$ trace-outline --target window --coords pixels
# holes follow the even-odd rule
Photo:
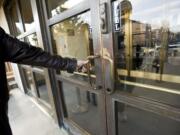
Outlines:
[[[94,135],[99,135],[101,130],[100,125],[100,116],[101,114],[99,108],[99,98],[97,94],[87,91],[85,91],[81,88],[75,85],[74,85],[67,83],[63,83],[62,87],[63,89],[63,93],[65,101],[65,104],[67,112],[67,118],[75,122],[83,128]],[[95,123],[97,124],[94,124]]]
[[[27,31],[31,30],[34,26],[34,21],[32,12],[31,1],[29,0],[20,0],[20,4],[22,17],[25,29],[25,31]]]
[[[32,74],[31,70],[22,68],[23,73],[25,80],[26,86],[29,94],[29,90],[30,91],[34,90],[33,81]]]
[[[54,47],[53,45],[54,51],[55,53],[64,57],[76,58],[82,60],[86,60],[87,58],[87,56],[92,55],[94,54],[92,38],[91,22],[90,17],[90,11],[84,13],[73,17],[59,23],[52,26],[52,31],[53,39]],[[65,72],[62,71],[61,73],[67,77],[75,78],[77,79],[78,78],[82,80],[86,80],[86,83],[88,78],[86,77],[82,77],[84,78],[79,77],[77,72],[73,75],[74,74],[69,74]],[[91,62],[92,68],[90,72],[92,74],[94,74],[95,73],[94,68],[94,61],[92,60]],[[81,72],[80,70],[79,74]],[[93,82],[93,77],[92,80]]]
[[[116,102],[116,109],[115,107],[116,112],[116,116],[115,120],[116,122],[116,126],[118,130],[118,134],[117,135],[159,135],[179,135],[180,133],[180,123],[177,121],[162,116],[154,113],[139,109],[120,102]]]
[[[43,40],[41,43],[42,35],[42,31],[41,31],[39,26],[35,26],[35,21],[39,21],[39,17],[36,13],[37,20],[34,20],[34,12],[39,9],[34,9],[36,8],[31,6],[35,6],[39,4],[36,0],[12,0],[5,3],[5,8],[7,17],[10,27],[12,33],[20,40],[26,42],[30,45],[37,47],[43,48]],[[46,103],[50,104],[50,100],[49,96],[48,91],[50,91],[47,87],[46,80],[45,76],[46,72],[44,72],[44,68],[38,66],[34,66],[26,65],[21,64],[19,69],[22,71],[23,84],[25,89],[25,92],[29,95],[37,98],[42,100],[37,100],[40,101],[46,101],[41,103],[50,109],[50,106],[46,104]],[[42,22],[37,22],[38,25]],[[36,27],[40,29],[38,31]],[[41,11],[37,14],[42,13]]]
[[[35,81],[37,88],[37,93],[38,93],[40,98],[44,101],[50,104],[49,98],[48,91],[46,84],[45,78],[44,75],[42,75],[38,73],[34,73]]]
[[[89,47],[92,47],[92,43],[90,42],[91,38],[91,30],[90,32],[91,27],[90,16],[90,12],[89,12],[84,13],[84,14],[73,17],[62,22],[54,25],[52,28],[53,38],[55,42],[57,54],[58,54],[65,57],[70,57],[80,59],[86,59],[89,54],[94,52],[89,52],[94,50],[89,50]]]
[[[47,0],[47,4],[48,12],[49,17],[51,17],[61,13],[64,11],[69,9],[75,6],[85,0]]]
[[[129,93],[149,98],[179,107],[178,100],[179,100],[180,74],[180,58],[179,60],[180,52],[180,20],[179,7],[180,3],[176,1],[168,1],[164,3],[163,1],[142,1],[130,0],[128,1],[117,1],[113,2],[113,9],[115,12],[113,13],[114,19],[119,19],[118,21],[114,21],[114,33],[115,53],[117,72],[117,77],[121,82],[118,88],[119,90],[128,92]]]
[[[12,34],[15,36],[17,36],[21,34],[22,32],[23,34],[23,27],[21,22],[20,21],[20,16],[18,16],[18,14],[17,3],[14,1],[12,1],[12,4],[10,6],[8,11],[7,12],[11,15],[9,16],[8,16],[11,23],[10,25],[11,25],[13,32]]]

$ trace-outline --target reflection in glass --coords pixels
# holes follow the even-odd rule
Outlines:
[[[17,36],[23,32],[23,28],[20,22],[18,15],[17,6],[15,1],[12,1],[12,5],[13,5],[9,10],[10,15],[9,16],[11,17],[12,21],[12,26],[15,31],[14,32],[16,33],[13,33],[15,37],[16,36]]]
[[[46,83],[45,78],[44,76],[38,73],[34,73],[35,81],[37,88],[38,93],[40,98],[45,101],[45,102],[50,103],[49,100],[48,90],[47,87]]]
[[[30,0],[20,0],[21,7],[21,11],[23,22],[25,27],[25,31],[27,31],[31,30],[34,26],[34,21],[33,17],[31,4]]]
[[[39,45],[38,46],[38,41],[36,33],[30,35],[26,37],[25,38],[25,42],[29,43],[30,45],[38,47]]]
[[[71,18],[52,26],[52,31],[54,42],[54,46],[53,46],[55,54],[56,53],[64,57],[76,58],[82,60],[86,60],[88,55],[93,55],[93,48],[92,37],[91,26],[90,13],[89,11]],[[80,77],[76,74],[78,73],[73,74],[69,74],[65,72],[61,72],[62,74],[67,76],[70,77],[83,80],[88,82],[88,78],[86,76],[82,77]],[[92,59],[91,64],[92,68],[91,69],[91,74],[94,74],[94,62]]]
[[[33,83],[32,75],[30,70],[28,69],[22,69],[24,77],[25,77],[25,80],[26,86],[28,90],[28,92],[31,91],[32,92],[34,90]],[[32,93],[31,92],[31,94],[32,94]]]
[[[180,124],[179,122],[154,113],[142,110],[128,105],[120,102],[116,102],[116,108],[115,106],[116,114],[116,126],[118,133],[118,135],[179,135],[180,133]]]
[[[53,34],[53,38],[55,42],[57,50],[56,50],[58,55],[59,53],[61,56],[68,57],[75,57],[79,59],[86,59],[90,52],[89,47],[91,46],[92,48],[92,44],[90,44],[91,36],[91,29],[90,12],[86,12],[86,13],[73,17],[62,22],[53,26],[52,29]],[[92,49],[91,51],[93,51]]]
[[[98,99],[96,94],[86,91],[81,90],[78,86],[75,86],[71,84],[67,83],[63,83],[63,91],[65,102],[66,109],[67,111],[68,119],[70,119],[77,123],[78,125],[86,130],[90,133],[94,135],[99,135],[100,133],[100,114],[98,110]]]
[[[160,74],[169,74],[180,75],[178,68],[180,64],[179,60],[180,50],[180,20],[175,19],[175,15],[178,19],[180,9],[174,4],[180,4],[179,2],[175,1],[170,1],[166,3],[162,1],[149,1],[150,4],[146,4],[149,2],[138,1],[134,0],[129,0],[127,1],[125,0],[121,2],[118,2],[120,11],[119,16],[120,26],[119,31],[115,31],[115,38],[118,50],[116,53],[117,63],[118,67],[122,69],[133,70],[138,70],[146,72],[152,72]],[[171,17],[174,16],[174,18]]]
[[[113,7],[113,23],[115,50],[116,65],[118,73],[118,79],[122,80],[121,82],[125,81],[132,82],[137,82],[140,84],[148,84],[153,86],[157,86],[169,89],[175,91],[179,91],[180,83],[180,43],[180,7],[179,9],[180,3],[178,0],[167,1],[161,0],[155,1],[149,0],[145,1],[141,0],[123,0],[121,1],[115,1],[112,3]],[[135,91],[135,87],[125,84],[122,86],[125,91],[129,91],[127,87],[132,87],[129,93],[133,93],[137,94]],[[148,90],[143,92],[138,92],[138,94],[143,95],[149,98]],[[165,98],[171,101],[170,95]],[[118,88],[121,89],[121,87]]]
[[[49,16],[50,17],[54,16],[63,12],[64,11],[69,9],[75,6],[85,0],[47,0],[47,4]]]

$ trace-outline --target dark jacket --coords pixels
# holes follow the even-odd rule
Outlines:
[[[4,62],[11,62],[21,64],[25,64],[29,65],[40,66],[57,69],[64,70],[65,70],[71,73],[76,69],[77,63],[77,59],[63,58],[60,56],[56,56],[58,55],[53,56],[48,53],[44,51],[40,48],[34,47],[28,44],[29,43],[22,42],[17,39],[12,37],[5,33],[5,32],[0,26],[0,112],[7,104],[9,97],[7,85],[6,74],[5,70],[5,66]]]

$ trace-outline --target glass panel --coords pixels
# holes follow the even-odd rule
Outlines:
[[[68,57],[75,58],[82,60],[86,60],[88,55],[94,55],[93,48],[91,26],[90,16],[90,12],[89,11],[71,18],[52,26],[52,33],[54,41],[54,47],[53,45],[54,51],[55,53],[64,57]],[[82,72],[80,70],[79,73],[71,74],[69,74],[65,72],[60,72],[67,77],[70,77],[75,79],[79,79],[83,80],[88,81],[88,78],[86,77],[80,77],[78,74]],[[94,61],[91,61],[91,65],[92,67],[90,72],[91,74],[95,74],[94,71]],[[84,75],[87,76],[87,74]]]
[[[141,84],[147,84],[160,87],[166,88],[173,91],[178,94],[178,95],[174,97],[178,97],[179,90],[180,84],[180,63],[179,59],[180,53],[180,14],[179,15],[180,9],[180,2],[176,0],[169,1],[167,0],[161,0],[157,1],[153,0],[149,0],[145,1],[141,0],[123,0],[121,1],[116,1],[112,3],[113,7],[113,17],[115,52],[116,63],[117,71],[117,78],[121,80],[122,83],[129,82],[137,82]],[[147,91],[137,93],[150,97]],[[169,101],[172,99],[167,97]],[[127,84],[122,87],[127,87]],[[118,89],[122,89],[119,86]],[[145,95],[143,92],[147,92]]]
[[[63,83],[63,91],[65,102],[66,109],[67,111],[68,119],[70,119],[77,123],[78,125],[86,130],[90,133],[94,135],[99,135],[100,133],[100,114],[101,114],[98,109],[99,104],[98,101],[98,97],[96,94],[86,91],[81,90],[79,87],[68,83]]]
[[[167,105],[171,105],[175,107],[180,108],[180,96],[175,94],[173,94],[166,92],[158,91],[151,87],[147,88],[134,86],[132,85],[125,84],[121,84],[121,86],[117,89],[124,92],[130,93],[137,96],[145,98],[152,99],[155,101],[167,104]],[[168,87],[174,88],[178,89],[179,87],[179,85],[171,85],[168,83],[164,83],[163,82],[163,86],[167,88],[168,91]],[[158,85],[162,85],[161,83],[157,82],[152,82],[152,84],[153,86],[158,84]],[[139,80],[140,81],[138,82],[138,80],[136,80],[138,83],[145,83],[147,82],[147,80],[143,81],[143,82]],[[133,79],[130,80],[134,81]]]
[[[49,17],[51,17],[61,13],[64,11],[69,9],[75,6],[85,0],[47,0],[47,5]]]
[[[39,96],[41,99],[48,103],[50,103],[49,98],[48,91],[46,83],[45,78],[44,76],[38,73],[34,73],[35,81],[37,88]]]
[[[116,103],[116,121],[117,125],[116,126],[118,133],[116,134],[121,135],[179,135],[180,133],[180,122],[167,118],[163,116],[158,115],[154,113],[145,111],[128,105],[123,103],[117,102]]]
[[[33,46],[39,47],[38,41],[36,33],[30,35],[26,37],[25,38],[25,42],[26,42]]]
[[[34,26],[34,21],[33,17],[31,4],[30,0],[20,0],[21,10],[21,11],[23,22],[25,26],[25,31],[27,31],[31,30]]]
[[[32,92],[34,89],[32,76],[31,71],[28,69],[22,69],[23,73],[25,78],[26,84],[27,89]]]
[[[12,7],[10,7],[9,11],[10,15],[9,16],[12,21],[11,26],[12,24],[12,28],[14,32],[14,34],[13,32],[14,36],[17,36],[23,32],[23,28],[21,23],[20,22],[18,15],[17,6],[15,1],[13,0],[12,3]]]

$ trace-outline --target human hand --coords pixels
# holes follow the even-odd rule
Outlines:
[[[77,63],[77,71],[82,72],[87,72],[87,67],[86,69],[88,62],[89,64],[89,60],[78,60]]]

